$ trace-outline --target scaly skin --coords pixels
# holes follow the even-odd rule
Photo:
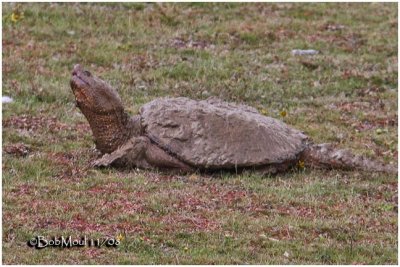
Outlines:
[[[335,148],[332,144],[326,143],[328,144],[323,144],[311,145],[308,147],[301,153],[300,158],[305,164],[305,165],[313,168],[328,169],[356,170],[363,171],[381,172],[392,173],[397,173],[397,166],[382,163],[382,162],[372,160],[358,155],[354,155],[351,151],[344,149],[339,149]]]
[[[87,119],[92,130],[97,149],[102,153],[110,153],[114,151],[119,147],[126,142],[133,136],[139,136],[141,131],[140,122],[140,118],[137,116],[131,118],[124,110],[121,100],[117,93],[113,88],[103,81],[91,75],[90,72],[83,70],[80,65],[75,65],[72,75],[71,82],[71,87],[76,99],[76,106],[80,109]]]

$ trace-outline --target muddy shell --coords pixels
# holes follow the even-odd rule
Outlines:
[[[225,102],[214,98],[198,101],[182,97],[177,98],[160,98],[146,104],[140,108],[141,123],[145,133],[151,140],[164,150],[190,165],[207,169],[224,169],[266,165],[295,160],[302,151],[307,147],[308,139],[306,135],[299,131],[290,127],[281,121],[261,115],[257,110],[249,106]]]

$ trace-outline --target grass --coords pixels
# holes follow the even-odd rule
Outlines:
[[[197,3],[189,4],[17,4],[3,3],[3,94],[15,98],[13,103],[3,105],[3,163],[2,168],[3,218],[3,264],[298,264],[396,264],[398,249],[398,185],[396,176],[373,173],[313,170],[295,171],[271,177],[262,177],[254,173],[176,176],[154,171],[133,170],[127,171],[92,169],[88,164],[97,157],[88,124],[75,105],[69,86],[70,71],[75,63],[80,63],[115,86],[129,112],[136,113],[142,104],[160,96],[185,96],[198,99],[214,96],[251,105],[266,115],[278,118],[305,132],[316,142],[332,142],[361,154],[389,162],[397,160],[397,4],[364,3],[316,4],[216,4]],[[32,249],[25,243],[35,235],[101,238],[122,236],[121,246],[114,248]],[[316,49],[322,52],[314,56],[292,56],[291,49]],[[11,20],[11,15],[23,12],[23,18]]]

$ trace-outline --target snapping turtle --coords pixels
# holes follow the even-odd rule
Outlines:
[[[397,168],[354,155],[346,150],[339,150],[328,144],[314,145],[306,135],[278,120],[259,114],[257,110],[249,106],[225,102],[214,98],[198,101],[183,97],[173,98],[158,98],[142,106],[138,115],[130,117],[125,111],[118,93],[108,84],[85,70],[79,65],[75,65],[72,73],[71,86],[78,107],[87,119],[92,130],[97,148],[104,156],[94,162],[94,166],[106,166],[113,165],[125,167],[156,168],[182,171],[187,172],[197,170],[240,170],[248,168],[267,173],[273,173],[286,170],[298,164],[317,167],[395,172]]]

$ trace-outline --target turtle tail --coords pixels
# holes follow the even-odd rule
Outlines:
[[[332,144],[318,144],[316,145],[311,145],[304,150],[301,155],[300,159],[304,164],[306,166],[327,169],[357,170],[363,171],[382,172],[397,174],[397,166],[392,165],[369,159],[363,156],[355,155],[348,150],[335,148]]]

